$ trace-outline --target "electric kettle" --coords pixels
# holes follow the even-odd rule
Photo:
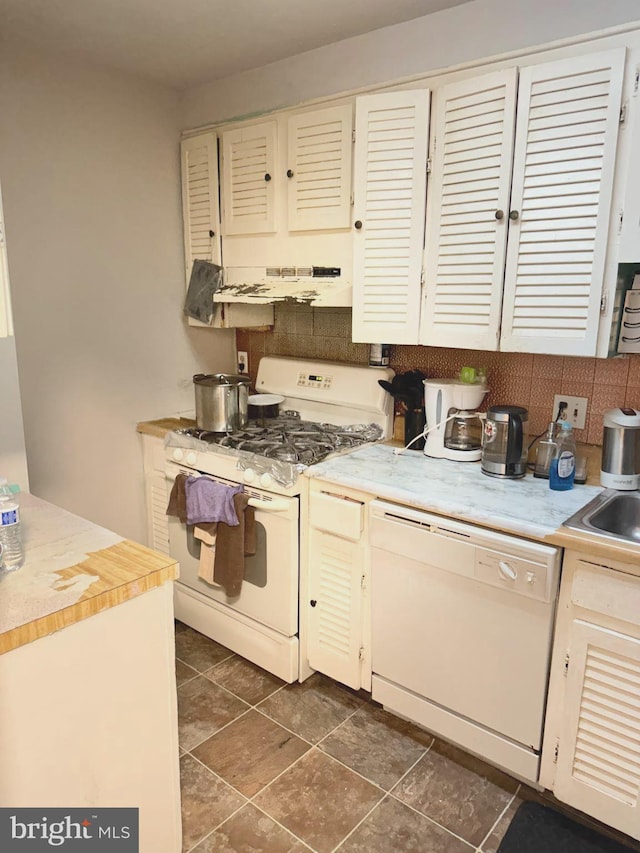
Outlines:
[[[501,405],[490,407],[487,412],[482,435],[481,468],[482,472],[490,476],[509,478],[520,478],[525,476],[527,464],[527,446],[524,426],[528,420],[528,412],[524,407]]]

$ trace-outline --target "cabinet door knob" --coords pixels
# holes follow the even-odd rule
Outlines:
[[[294,175],[294,174],[293,170],[289,169],[288,169],[286,173],[286,174],[288,178],[292,178]]]
[[[498,220],[502,220],[504,217],[504,211],[500,209],[499,209],[495,211],[495,219]]]
[[[358,220],[356,220],[354,224],[354,227],[358,230],[362,229],[363,224],[362,221]]]
[[[209,230],[209,234],[210,238],[213,238],[215,236],[215,232],[213,230]]]
[[[266,173],[264,177],[264,179],[267,183],[268,182],[271,180],[271,175],[268,173]]]
[[[513,221],[515,221],[519,219],[519,211],[515,210],[511,210],[509,214],[509,219]]]
[[[317,603],[317,600],[311,599],[310,602],[311,607],[316,607]]]

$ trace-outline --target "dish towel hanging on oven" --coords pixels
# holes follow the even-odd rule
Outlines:
[[[215,545],[216,541],[218,524],[214,522],[209,524],[205,524],[195,525],[193,529],[194,537],[201,541],[198,577],[209,584],[214,584],[214,567]]]
[[[245,571],[245,556],[250,556],[256,554],[255,519],[255,513],[254,508],[248,505],[249,495],[242,493],[236,493],[232,498],[239,523],[235,527],[224,523],[218,523],[215,547],[214,564],[214,582],[223,587],[229,597],[239,596]]]
[[[184,523],[194,526],[194,534],[201,542],[199,576],[208,583],[215,583],[223,587],[231,598],[239,595],[244,574],[244,557],[255,554],[255,513],[253,507],[248,506],[249,496],[243,493],[243,486],[228,486],[206,477],[187,476],[181,473],[177,475],[170,496],[166,514],[176,516]]]

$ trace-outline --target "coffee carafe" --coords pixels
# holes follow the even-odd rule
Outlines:
[[[509,478],[520,478],[526,475],[528,449],[525,434],[525,425],[528,420],[528,411],[521,406],[492,406],[487,410],[482,436],[481,471],[490,476]]]

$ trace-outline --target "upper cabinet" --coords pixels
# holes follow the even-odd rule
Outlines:
[[[517,123],[502,326],[500,349],[570,355],[594,355],[596,346],[611,207],[612,191],[620,113],[625,51],[622,49],[524,69],[520,77]]]
[[[624,69],[624,48],[525,68],[520,73],[516,102],[516,69],[446,86],[438,93],[433,135],[433,182],[429,189],[425,260],[426,281],[420,342],[425,344],[576,355],[595,354],[609,222]]]
[[[354,229],[353,340],[361,342],[416,343],[418,335],[426,190],[427,155],[429,123],[429,90],[422,89],[364,96],[357,99],[354,177]]]
[[[188,286],[194,259],[203,260],[220,265],[222,261],[221,254],[217,134],[213,130],[183,140],[181,144],[181,166],[186,287]],[[213,328],[250,327],[270,325],[274,322],[273,307],[269,305],[236,305],[221,303],[218,307],[211,324]],[[189,318],[189,325],[206,327],[205,323]]]
[[[431,146],[432,166],[429,186],[425,259],[425,297],[420,341],[438,346],[463,346],[476,349],[496,349],[499,336],[510,195],[516,106],[517,70],[513,68],[446,86],[436,93]]]
[[[351,211],[351,181],[353,109],[351,103],[342,106],[291,115],[288,121],[286,182],[287,186],[287,222],[289,231],[309,231],[350,227]]]
[[[198,259],[220,264],[219,210],[217,138],[215,132],[209,132],[185,139],[181,142],[182,189],[186,284],[188,285],[194,260]]]
[[[276,121],[269,121],[254,125],[230,129],[222,134],[222,167],[223,229],[225,235],[254,234],[274,232],[276,227],[275,211],[276,131]]]

